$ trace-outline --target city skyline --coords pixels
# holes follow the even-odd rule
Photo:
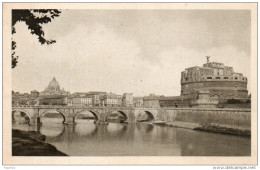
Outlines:
[[[180,83],[181,73],[186,68],[194,66],[202,66],[206,61],[206,55],[211,55],[211,61],[221,62],[228,66],[234,67],[234,71],[242,73],[248,78],[248,89],[251,93],[250,60],[250,11],[206,11],[185,11],[175,10],[171,11],[149,10],[144,11],[132,10],[63,10],[60,17],[44,26],[45,36],[58,42],[49,46],[39,44],[37,38],[29,33],[24,23],[16,23],[17,32],[13,37],[17,43],[18,66],[12,70],[13,82],[13,90],[23,93],[33,90],[43,91],[51,80],[55,76],[63,88],[71,93],[78,92],[98,91],[113,92],[117,94],[132,93],[136,96],[144,96],[152,93],[169,96],[179,96],[181,87]],[[214,24],[218,21],[219,25]]]

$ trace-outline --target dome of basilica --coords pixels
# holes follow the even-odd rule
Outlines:
[[[60,86],[55,77],[53,79],[49,84],[48,89],[51,89],[60,90]]]
[[[60,86],[55,77],[54,76],[52,80],[49,84],[48,87],[44,88],[46,89],[40,93],[40,96],[49,95],[69,95],[69,92],[64,90],[62,87],[62,91],[60,87]]]

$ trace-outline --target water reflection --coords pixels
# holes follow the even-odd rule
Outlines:
[[[40,130],[39,130],[41,134],[45,135],[46,137],[53,138],[57,138],[61,136],[65,133],[66,129],[65,131],[65,126],[61,125],[63,126],[61,126],[57,124],[49,124],[47,125],[41,125],[39,126]]]
[[[143,123],[138,122],[137,121],[136,126],[139,131],[145,131],[147,133],[151,132],[153,130],[154,126],[155,125],[151,124],[145,122]]]
[[[83,122],[80,123],[76,123],[78,124],[74,125],[74,133],[78,136],[92,137],[96,135],[98,131],[98,125],[94,124],[95,125],[88,128],[85,128],[85,126]],[[90,121],[86,121],[86,123],[90,123]]]
[[[110,123],[107,125],[100,125],[94,124],[93,120],[78,120],[76,125],[64,125],[61,123],[55,123],[55,119],[51,121],[51,123],[46,123],[39,126],[38,129],[42,134],[46,135],[46,142],[53,144],[60,150],[71,156],[140,156],[155,156],[159,155],[172,156],[241,156],[245,156],[250,155],[250,138],[201,132],[178,128],[159,126],[146,123],[127,124],[117,123]],[[12,128],[26,130],[33,130],[37,129],[36,126],[30,126],[26,124],[16,124],[14,123]]]
[[[250,156],[251,144],[250,139],[246,137],[233,136],[229,135],[224,135],[204,132],[194,131],[186,131],[183,129],[179,129],[176,137],[178,143],[180,144],[182,153],[181,154],[181,155],[186,156],[213,156],[211,155],[218,156]],[[190,140],[193,139],[195,140]]]
[[[12,114],[12,122],[18,124],[29,124],[30,120],[28,115],[27,114],[23,112],[13,111]]]

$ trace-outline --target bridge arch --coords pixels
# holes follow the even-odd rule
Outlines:
[[[108,116],[109,118],[109,115],[113,113],[113,112],[117,112],[124,117],[123,118],[121,121],[123,122],[127,120],[128,118],[128,116],[124,111],[120,110],[114,110],[111,112],[109,112]]]
[[[155,118],[152,112],[148,111],[145,111],[145,112],[153,121]]]
[[[82,109],[84,110],[80,110],[79,113],[78,111],[74,117],[74,120],[76,120],[81,113],[86,111],[90,112],[94,117],[96,122],[98,119],[99,121],[99,117],[97,113],[91,110],[87,109]]]
[[[66,118],[63,112],[58,109],[49,109],[45,111],[40,115],[40,118],[45,117],[43,116],[51,111],[54,111],[59,113],[63,118],[63,122],[61,123],[65,123],[66,122]]]
[[[29,122],[28,123],[29,125],[32,120],[30,115],[29,112],[26,111],[21,109],[13,109],[12,112],[12,119],[13,119],[16,112],[20,112],[21,113],[22,112],[26,114],[29,118]]]
[[[142,110],[140,111],[139,112],[137,117],[137,121],[141,121],[143,120],[138,120],[138,117],[139,119],[142,115],[142,113],[145,113],[147,115],[147,119],[144,121],[150,121],[155,119],[155,118],[154,114],[150,111],[146,110]]]

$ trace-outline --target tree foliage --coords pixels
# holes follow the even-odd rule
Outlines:
[[[25,10],[12,10],[12,34],[16,34],[15,24],[18,22],[25,22],[25,23],[28,27],[28,28],[31,32],[31,34],[38,36],[38,39],[41,44],[48,44],[46,45],[52,44],[56,42],[55,40],[48,40],[44,38],[44,32],[41,25],[46,24],[52,21],[55,17],[59,17],[61,12],[60,10],[54,9],[27,9]],[[16,43],[15,41],[12,41],[12,68],[13,68],[17,65],[18,61],[18,56],[15,55]]]

